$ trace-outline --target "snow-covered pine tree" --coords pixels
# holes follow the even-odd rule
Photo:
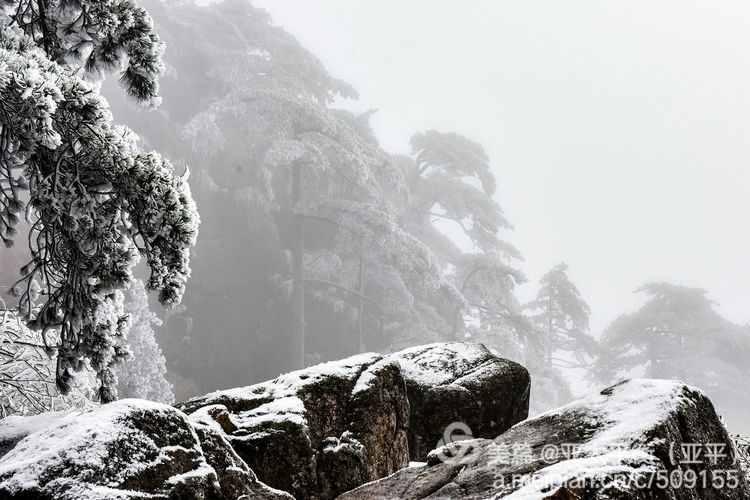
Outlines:
[[[443,278],[442,271],[430,249],[399,226],[391,197],[406,189],[403,179],[382,150],[362,136],[343,113],[330,110],[309,96],[291,95],[283,87],[271,90],[238,90],[189,123],[187,129],[191,136],[202,140],[214,130],[246,133],[245,148],[253,148],[247,156],[260,159],[254,166],[264,171],[271,187],[266,193],[270,203],[281,211],[279,233],[287,235],[290,249],[297,245],[293,228],[301,217],[306,228],[315,223],[319,227],[318,234],[334,234],[334,239],[307,239],[304,249],[304,279],[311,292],[318,291],[317,298],[339,297],[341,289],[355,290],[363,287],[362,294],[373,298],[385,311],[390,331],[408,324],[423,325],[417,303],[424,304],[428,297],[449,302],[458,298],[450,283]],[[289,187],[295,184],[294,175],[300,176],[297,185],[304,186],[295,199]],[[205,144],[215,147],[226,141],[220,134]],[[312,262],[327,262],[336,266],[325,270]],[[337,284],[325,279],[331,275],[337,275]],[[353,303],[347,295],[352,295],[344,290],[344,302]],[[361,275],[355,270],[360,264],[365,267]]]
[[[436,229],[418,201],[446,177],[413,183],[414,159],[390,155],[381,150],[367,121],[373,111],[358,114],[333,108],[337,100],[357,95],[351,87],[331,76],[316,57],[270,19],[267,13],[242,0],[226,0],[202,7],[190,2],[145,0],[169,46],[165,56],[170,69],[162,80],[164,91],[176,98],[167,100],[168,114],[131,114],[124,104],[118,107],[148,140],[205,168],[194,168],[194,190],[206,222],[199,245],[201,257],[194,261],[196,283],[187,294],[188,304],[199,304],[207,312],[199,317],[184,315],[168,320],[165,350],[171,371],[198,376],[213,386],[231,383],[219,377],[234,373],[260,378],[273,375],[288,356],[289,298],[291,272],[287,250],[293,246],[290,190],[294,163],[302,169],[300,212],[306,216],[304,265],[305,269],[308,332],[327,332],[315,347],[325,357],[336,357],[351,352],[361,307],[365,308],[367,349],[387,349],[392,338],[401,344],[451,339],[464,326],[455,324],[465,302],[456,289],[456,271],[468,276],[473,261]],[[468,201],[478,223],[467,227],[486,249],[496,248],[498,272],[505,266],[515,267],[512,247],[492,237],[494,229],[508,226],[492,197],[494,180],[482,147],[454,134],[445,134],[447,144],[461,153],[445,179],[445,205],[450,205],[449,183],[463,176],[460,169],[469,169],[476,181],[460,187],[459,202]],[[220,342],[210,341],[223,368],[210,370],[202,361],[206,340],[191,335],[191,330],[210,328],[215,315],[221,314],[225,325]],[[488,301],[505,298],[515,314],[503,324],[522,324],[507,287],[514,288],[521,275],[514,271],[496,284],[502,292],[485,297]],[[233,245],[222,240],[227,224],[235,229]],[[241,263],[225,270],[216,270],[215,260]],[[429,275],[409,276],[409,268],[429,270]],[[467,290],[474,293],[481,280],[476,274]],[[237,355],[249,344],[252,358]],[[366,306],[353,291],[368,297]]]
[[[522,363],[528,363],[539,348],[531,325],[515,295],[517,284],[524,283],[526,279],[520,270],[507,263],[507,259],[496,252],[466,252],[456,262],[456,277],[459,289],[467,301],[467,307],[462,313],[464,324],[458,323],[459,330],[474,341],[484,342],[498,350],[505,356]]]
[[[512,259],[520,259],[519,251],[500,238],[500,230],[512,228],[499,205],[493,198],[496,191],[496,181],[490,167],[489,158],[482,145],[459,134],[429,130],[414,135],[411,140],[413,162],[406,165],[406,175],[412,196],[410,207],[410,221],[425,232],[425,241],[440,236],[427,234],[426,230],[437,231],[434,220],[446,220],[455,225],[474,246],[476,250],[484,252],[501,252]]]
[[[323,254],[335,256],[334,265],[326,269],[326,274],[349,280],[346,286],[356,291],[360,278],[363,282],[362,293],[374,301],[383,321],[382,334],[397,347],[409,343],[409,338],[423,342],[445,340],[451,328],[452,311],[464,304],[464,298],[445,271],[438,257],[430,248],[399,224],[398,213],[379,205],[347,200],[321,202],[316,212],[337,223],[338,233],[333,246],[319,250],[313,258]],[[317,269],[309,266],[310,276],[315,278]],[[356,271],[360,264],[362,268],[361,278]]]
[[[0,4],[0,224],[0,236],[7,247],[12,244],[23,213],[27,214],[30,258],[14,288],[21,313],[32,329],[40,331],[46,340],[54,329],[57,353],[56,382],[63,394],[69,391],[74,372],[89,363],[100,379],[99,397],[104,402],[116,398],[113,364],[124,355],[123,336],[125,323],[121,290],[132,278],[131,270],[139,253],[144,255],[151,272],[147,287],[158,291],[161,303],[171,305],[180,302],[189,274],[189,249],[197,236],[198,216],[185,178],[176,175],[170,163],[157,154],[140,151],[134,133],[113,125],[107,102],[98,94],[97,87],[83,78],[96,78],[105,72],[118,71],[125,91],[139,101],[151,105],[158,103],[158,75],[161,69],[161,45],[146,11],[127,0],[3,0]]]
[[[166,377],[166,361],[157,340],[156,329],[160,327],[162,322],[150,308],[146,288],[143,282],[139,279],[133,279],[125,291],[125,303],[124,307],[128,315],[129,325],[127,336],[127,342],[130,352],[130,356],[116,367],[116,373],[118,381],[118,397],[128,397],[146,399],[170,404],[174,402],[175,398],[173,387]]]
[[[587,366],[596,354],[596,341],[589,333],[590,308],[568,275],[568,265],[561,263],[550,270],[540,280],[536,297],[526,307],[533,322],[544,350],[544,361],[546,365],[568,367],[574,366],[581,367]],[[571,354],[574,359],[558,359],[554,356],[560,351]]]
[[[535,381],[535,388],[530,405],[532,413],[538,413],[569,402],[573,396],[569,381],[565,374],[569,369],[576,368],[588,370],[597,352],[597,343],[589,333],[590,308],[567,274],[568,268],[566,264],[559,264],[546,273],[540,280],[536,298],[525,306],[526,312],[533,326],[532,344],[536,348],[531,351],[526,365]]]
[[[268,210],[280,212],[278,229],[288,248],[295,248],[296,218],[304,218],[305,233],[319,233],[321,238],[307,238],[303,260],[308,296],[326,302],[339,309],[355,306],[386,317],[383,321],[385,333],[410,326],[429,329],[429,323],[419,311],[428,299],[444,303],[458,298],[429,248],[400,226],[395,199],[408,197],[408,187],[402,173],[374,140],[365,116],[359,116],[329,107],[334,97],[356,95],[351,88],[327,76],[321,66],[319,77],[311,77],[319,61],[290,53],[288,42],[279,49],[279,29],[259,28],[248,38],[244,31],[232,30],[241,48],[231,62],[231,68],[217,67],[217,74],[224,78],[229,92],[187,123],[183,131],[194,151],[210,162],[220,161],[221,165],[240,165],[248,177],[260,180],[247,193],[256,208],[263,201]],[[296,170],[303,188],[297,199],[291,194]],[[258,18],[252,8],[246,7],[247,23]],[[356,305],[364,294],[370,299],[367,306]],[[237,8],[234,2],[225,2],[223,9]],[[266,31],[266,38],[258,41],[258,33]],[[300,76],[291,72],[290,68],[302,69]],[[449,317],[439,321],[446,330]],[[414,264],[425,272],[414,272]]]
[[[267,92],[284,88],[289,96],[301,96],[325,106],[353,90],[329,75],[319,60],[270,19],[267,13],[245,0],[226,0],[204,5],[182,0],[139,0],[150,13],[167,48],[164,56],[167,68],[160,81],[164,102],[158,112],[144,112],[131,105],[110,81],[103,88],[118,116],[135,129],[150,145],[191,165],[191,188],[201,210],[202,231],[192,263],[193,279],[184,301],[185,310],[168,316],[163,327],[163,348],[173,380],[183,380],[174,388],[178,394],[189,394],[235,383],[239,380],[259,380],[277,375],[279,370],[292,369],[288,287],[289,269],[286,208],[290,180],[273,172],[263,160],[268,138],[253,128],[252,116],[239,107],[237,116],[231,117],[231,108],[224,113],[214,113],[214,106],[223,107],[240,88]],[[310,296],[307,319],[314,330],[318,317],[328,325],[324,344],[312,347],[331,358],[345,354],[343,338],[351,336],[351,326],[329,307]],[[213,331],[213,336],[193,335],[195,331]],[[222,328],[216,330],[216,318],[221,316]],[[210,363],[206,359],[207,350],[215,354]],[[228,227],[232,229],[232,239],[226,239]],[[216,267],[216,262],[233,263]],[[192,314],[200,306],[201,315]],[[205,387],[195,388],[198,380]]]
[[[522,254],[502,237],[502,231],[512,229],[500,206],[493,198],[496,190],[496,180],[491,170],[487,153],[481,145],[459,134],[429,130],[414,135],[411,140],[412,158],[401,161],[411,194],[403,216],[407,228],[437,253],[444,268],[451,270],[456,287],[465,300],[465,305],[454,312],[451,335],[455,338],[469,338],[483,342],[501,351],[503,355],[524,361],[524,352],[530,340],[531,328],[514,293],[516,286],[526,280],[518,265]],[[458,234],[467,243],[460,246],[455,237],[447,236],[446,231],[454,236]]]

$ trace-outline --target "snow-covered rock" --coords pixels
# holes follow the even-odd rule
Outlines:
[[[408,464],[408,450],[406,429],[408,422],[408,402],[405,385],[398,364],[384,364],[371,370],[369,385],[355,392],[354,388],[362,373],[383,357],[376,354],[362,354],[283,375],[274,380],[246,387],[217,392],[177,405],[190,415],[191,420],[207,424],[214,421],[214,428],[221,429],[226,439],[263,481],[274,487],[291,492],[299,499],[332,498],[367,481],[383,477]]]
[[[215,392],[177,405],[194,420],[218,427],[232,446],[266,484],[292,493],[299,499],[329,499],[369,481],[385,477],[408,465],[409,460],[424,460],[428,451],[436,445],[450,424],[459,422],[469,426],[475,436],[494,437],[527,416],[529,383],[528,372],[521,366],[494,356],[482,345],[449,343],[423,346],[387,355],[368,353],[282,375],[274,380],[247,387]]]
[[[483,345],[466,343],[440,343],[410,348],[387,356],[383,362],[398,362],[406,381],[410,405],[409,446],[412,461],[424,461],[429,453],[445,435],[446,430],[453,426],[459,427],[474,437],[493,438],[528,417],[530,382],[528,371],[520,365],[495,355]]]
[[[66,419],[71,418],[74,414],[70,412],[61,411],[63,412],[52,412],[29,416],[11,415],[0,420],[0,458],[16,446],[16,444],[30,434],[64,421]]]
[[[208,500],[237,500],[242,497],[263,500],[292,500],[287,494],[273,490],[260,483],[219,434],[201,425],[193,426],[186,415],[170,406],[141,400],[127,399],[91,410],[35,417],[14,417],[0,420],[0,439],[7,444],[0,460],[0,498],[11,500],[153,500],[157,499]]]
[[[729,500],[750,498],[746,480],[736,460],[736,451],[711,402],[699,390],[679,382],[642,379],[627,381],[560,408],[520,423],[493,440],[475,439],[454,442],[430,452],[426,466],[406,468],[387,478],[366,485],[340,496],[339,500],[454,499],[476,500],[506,498],[510,500],[573,499],[655,499],[674,500],[725,499]]]

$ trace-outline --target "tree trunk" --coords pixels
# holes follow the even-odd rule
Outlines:
[[[547,338],[545,344],[545,361],[547,366],[551,366],[552,361],[553,345],[552,317],[552,294],[551,289],[548,298],[548,309],[547,313],[548,317],[548,329]]]
[[[292,298],[293,318],[294,359],[297,368],[304,368],[306,363],[305,356],[306,352],[305,341],[305,301],[303,260],[304,256],[304,218],[298,212],[301,202],[301,166],[296,163],[292,167],[291,215],[293,227],[294,241],[292,250],[293,254],[293,294]]]
[[[359,278],[358,282],[359,290],[358,326],[358,336],[359,340],[358,351],[360,353],[365,352],[364,331],[364,322],[365,304],[364,300],[365,292],[365,275],[364,252],[364,241],[362,241],[360,250],[359,263]]]
[[[452,339],[455,341],[459,341],[458,334],[459,336],[459,326],[462,319],[462,311],[461,307],[457,307],[455,311],[453,316],[452,333]]]

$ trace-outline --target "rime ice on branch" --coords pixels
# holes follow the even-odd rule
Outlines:
[[[6,1],[0,2],[0,236],[5,246],[11,246],[23,213],[28,221],[30,260],[14,287],[21,311],[30,326],[44,334],[55,329],[57,353],[56,381],[63,394],[69,390],[73,372],[89,361],[101,381],[100,400],[109,401],[116,397],[113,363],[125,355],[124,336],[127,320],[122,307],[122,289],[132,278],[131,270],[139,254],[144,256],[151,272],[147,285],[166,306],[180,302],[189,274],[189,248],[196,240],[199,219],[185,177],[177,176],[169,162],[156,153],[142,152],[132,131],[113,125],[108,105],[86,78],[117,70],[126,92],[144,104],[157,105],[162,46],[147,13],[128,0],[83,1],[70,0]]]

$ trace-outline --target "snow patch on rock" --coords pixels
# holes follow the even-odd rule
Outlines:
[[[437,386],[452,382],[461,374],[467,371],[476,364],[478,360],[488,359],[491,355],[488,349],[480,344],[456,343],[438,343],[409,348],[389,356],[389,358],[398,361],[401,366],[404,377],[422,385]]]
[[[140,400],[125,399],[84,413],[28,418],[29,422],[12,421],[9,428],[2,426],[2,434],[28,430],[34,430],[5,455],[0,460],[0,486],[8,491],[28,490],[41,487],[52,478],[45,476],[54,471],[56,476],[65,477],[66,470],[58,470],[63,463],[66,468],[106,469],[110,453],[108,446],[118,440],[128,440],[130,436],[141,432],[128,425],[121,424],[130,414],[140,411],[175,415],[175,409],[167,405]],[[144,465],[140,456],[132,456],[125,467],[117,471],[111,482],[113,486],[142,469]]]
[[[332,377],[354,381],[364,368],[380,360],[382,356],[375,353],[363,353],[342,360],[332,361],[284,374],[272,380],[248,386],[212,392],[200,398],[201,404],[224,404],[228,401],[244,402],[256,400],[275,400],[297,395],[301,389]]]
[[[571,412],[584,414],[595,421],[602,429],[578,449],[581,454],[590,454],[624,447],[631,447],[638,438],[645,439],[645,433],[666,419],[682,404],[693,404],[686,395],[685,389],[701,394],[701,390],[678,381],[654,379],[631,379],[563,406],[536,416],[528,421],[538,420],[551,415]],[[521,422],[513,427],[525,424]]]
[[[0,428],[0,442],[19,440],[33,433],[60,423],[68,419],[73,418],[81,412],[61,411],[28,416],[13,415],[3,418]]]

